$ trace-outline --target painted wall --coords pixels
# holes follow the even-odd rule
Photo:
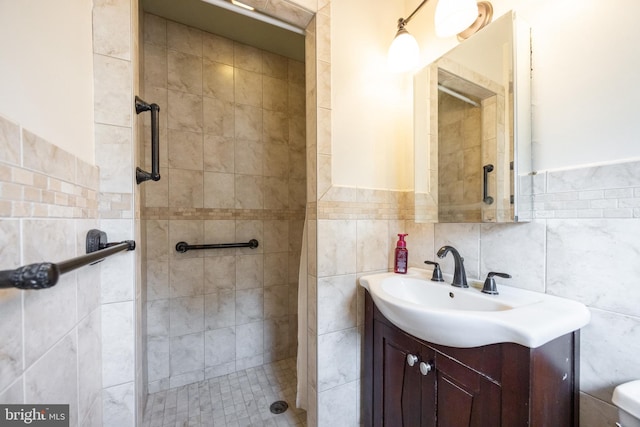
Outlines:
[[[34,0],[21,1],[1,0],[0,5],[0,94],[0,113],[61,148],[89,163],[94,163],[93,96],[92,14],[92,2],[84,0],[65,0],[53,2]]]
[[[331,66],[332,146],[332,181],[334,186],[386,189],[402,189],[413,188],[413,153],[411,112],[412,104],[412,81],[410,76],[390,73],[387,69],[386,52],[396,32],[396,19],[404,14],[399,2],[358,0],[332,3],[331,46]]]

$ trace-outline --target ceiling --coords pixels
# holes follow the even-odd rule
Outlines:
[[[142,0],[142,6],[144,11],[187,25],[274,53],[300,61],[304,61],[304,36],[275,26],[210,4],[200,0]]]

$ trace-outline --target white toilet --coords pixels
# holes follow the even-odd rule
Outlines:
[[[640,427],[640,380],[637,380],[622,384],[616,387],[613,392],[612,401],[619,409],[619,425],[622,427]]]

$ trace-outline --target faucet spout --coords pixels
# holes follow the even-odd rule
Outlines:
[[[450,251],[454,259],[454,276],[451,285],[457,287],[468,288],[466,274],[463,262],[464,260],[459,253],[455,248],[451,246],[445,245],[440,248],[437,253],[438,258],[444,258]]]

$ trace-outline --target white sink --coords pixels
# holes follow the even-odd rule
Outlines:
[[[511,342],[531,348],[536,348],[556,338],[585,326],[590,321],[590,312],[584,305],[578,302],[550,295],[498,284],[499,295],[487,295],[480,291],[482,283],[470,281],[470,288],[457,288],[450,285],[451,277],[445,276],[445,282],[430,281],[431,271],[411,268],[407,274],[383,273],[360,277],[360,285],[367,289],[380,312],[390,321],[404,331],[429,342],[446,346],[468,348],[498,343]]]

